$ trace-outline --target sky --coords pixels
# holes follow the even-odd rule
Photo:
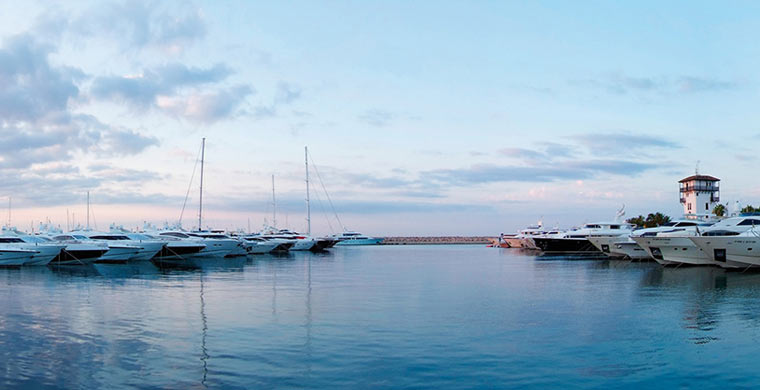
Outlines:
[[[10,198],[11,209],[0,212],[13,225],[29,231],[44,220],[63,227],[86,223],[88,190],[91,198],[91,226],[105,230],[112,223],[131,228],[181,222],[185,228],[197,228],[201,138],[206,137],[203,227],[258,230],[266,223],[306,231],[304,146],[309,146],[313,234],[332,234],[347,228],[373,235],[494,235],[517,230],[540,219],[548,226],[570,227],[593,221],[611,220],[623,204],[628,217],[658,211],[677,217],[681,215],[677,181],[696,172],[720,177],[722,202],[760,203],[760,184],[753,180],[759,129],[756,29],[760,22],[760,2],[668,2],[368,1],[207,1],[37,1],[0,3],[0,205]],[[276,214],[273,218],[272,175],[275,181]]]

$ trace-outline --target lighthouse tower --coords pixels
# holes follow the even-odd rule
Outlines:
[[[683,205],[684,209],[684,217],[688,219],[705,219],[711,216],[714,208],[720,201],[720,194],[719,189],[720,179],[707,175],[701,175],[697,173],[693,175],[679,181],[680,193],[680,201]]]

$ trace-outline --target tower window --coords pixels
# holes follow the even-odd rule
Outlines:
[[[708,203],[705,203],[705,210],[709,210]]]

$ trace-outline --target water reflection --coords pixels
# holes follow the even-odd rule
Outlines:
[[[725,316],[725,312],[732,309],[737,298],[744,300],[751,298],[751,302],[756,301],[760,296],[760,275],[755,273],[745,273],[726,270],[714,267],[655,267],[644,274],[641,281],[642,293],[656,298],[678,299],[683,304],[682,313],[682,327],[694,332],[689,339],[696,344],[703,344],[719,340],[716,331]],[[757,313],[750,315],[756,322],[760,316],[756,311],[749,311],[743,310],[743,314]]]

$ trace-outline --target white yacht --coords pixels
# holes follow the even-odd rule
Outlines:
[[[683,220],[672,221],[657,227],[638,229],[634,230],[630,235],[613,236],[603,237],[590,237],[589,241],[597,247],[601,251],[611,257],[616,258],[625,258],[638,260],[647,259],[651,257],[647,251],[640,246],[633,240],[632,236],[654,236],[659,232],[680,231],[684,228],[689,227],[701,226],[706,227],[713,223],[694,220]]]
[[[291,240],[267,239],[257,235],[248,235],[240,237],[248,254],[263,254],[275,252],[286,252],[295,244]]]
[[[48,239],[53,242],[65,244],[65,248],[49,263],[56,265],[84,265],[91,264],[106,254],[109,250],[108,245],[103,242],[96,242],[92,240],[87,240],[86,237],[82,240],[70,235],[62,234],[48,236],[42,235],[36,236],[42,239]]]
[[[195,231],[186,233],[192,237],[196,237],[204,240],[207,246],[211,245],[213,247],[224,248],[230,251],[222,257],[229,257],[246,256],[247,252],[242,243],[237,239],[229,236],[221,231]]]
[[[259,235],[259,236],[265,239],[275,239],[291,241],[293,244],[290,250],[295,251],[301,251],[318,250],[318,240],[308,236],[285,229],[276,230],[274,229],[270,229]]]
[[[507,234],[503,236],[503,240],[508,244],[510,248],[522,248],[526,246],[525,239],[535,236],[542,235],[546,233],[542,228],[542,223],[537,224],[539,225],[529,226],[526,228],[521,230],[515,234]]]
[[[233,239],[225,235],[207,232],[189,232],[177,229],[170,229],[148,234],[166,237],[172,237],[180,239],[189,240],[205,244],[205,247],[195,256],[218,258],[223,258],[237,252],[241,244],[238,240]]]
[[[524,237],[521,241],[521,247],[525,249],[537,250],[539,249],[536,244],[534,238],[556,238],[561,236],[566,231],[556,228],[545,232],[541,234],[528,235]]]
[[[39,253],[35,250],[29,249],[24,249],[6,244],[0,245],[0,266],[20,266],[32,261],[33,257]]]
[[[340,241],[336,245],[344,246],[353,245],[377,245],[382,243],[383,238],[377,238],[366,236],[358,232],[352,231],[346,231],[339,235],[332,236]]]
[[[753,217],[746,216],[735,226],[720,226],[716,224],[712,229],[701,231],[700,235],[688,238],[708,257],[715,263],[724,268],[739,268],[760,267],[760,217]]]
[[[102,238],[96,239],[89,237],[97,233],[87,230],[76,231],[54,237],[53,239],[58,241],[65,242],[75,240],[81,242],[90,242],[94,243],[101,242],[105,243],[108,247],[108,251],[94,261],[101,263],[123,263],[136,256],[143,249],[138,245],[127,243],[119,239],[115,240],[108,239],[104,234]]]
[[[568,231],[551,237],[547,236],[542,237],[538,236],[532,238],[538,248],[545,253],[591,253],[600,251],[589,241],[589,237],[599,237],[628,235],[632,232],[634,225],[626,223],[613,222],[587,223],[581,228]]]
[[[54,243],[34,236],[27,236],[7,235],[0,236],[0,245],[34,251],[35,253],[27,260],[22,264],[27,266],[42,265],[47,265],[55,258],[60,255],[61,251],[66,247],[66,245]]]
[[[103,241],[109,244],[109,249],[113,246],[122,244],[132,246],[138,248],[138,252],[127,259],[130,261],[146,261],[150,260],[159,253],[166,244],[165,242],[147,237],[141,238],[131,238],[129,233],[107,232],[88,232],[86,234],[88,238],[97,241]]]
[[[654,236],[631,237],[659,263],[665,265],[676,265],[680,264],[695,265],[707,265],[728,266],[724,262],[716,261],[713,256],[695,244],[691,238],[713,232],[728,231],[740,233],[750,229],[755,225],[760,225],[760,216],[751,217],[733,217],[724,219],[708,227],[697,226],[680,228],[658,233]]]

